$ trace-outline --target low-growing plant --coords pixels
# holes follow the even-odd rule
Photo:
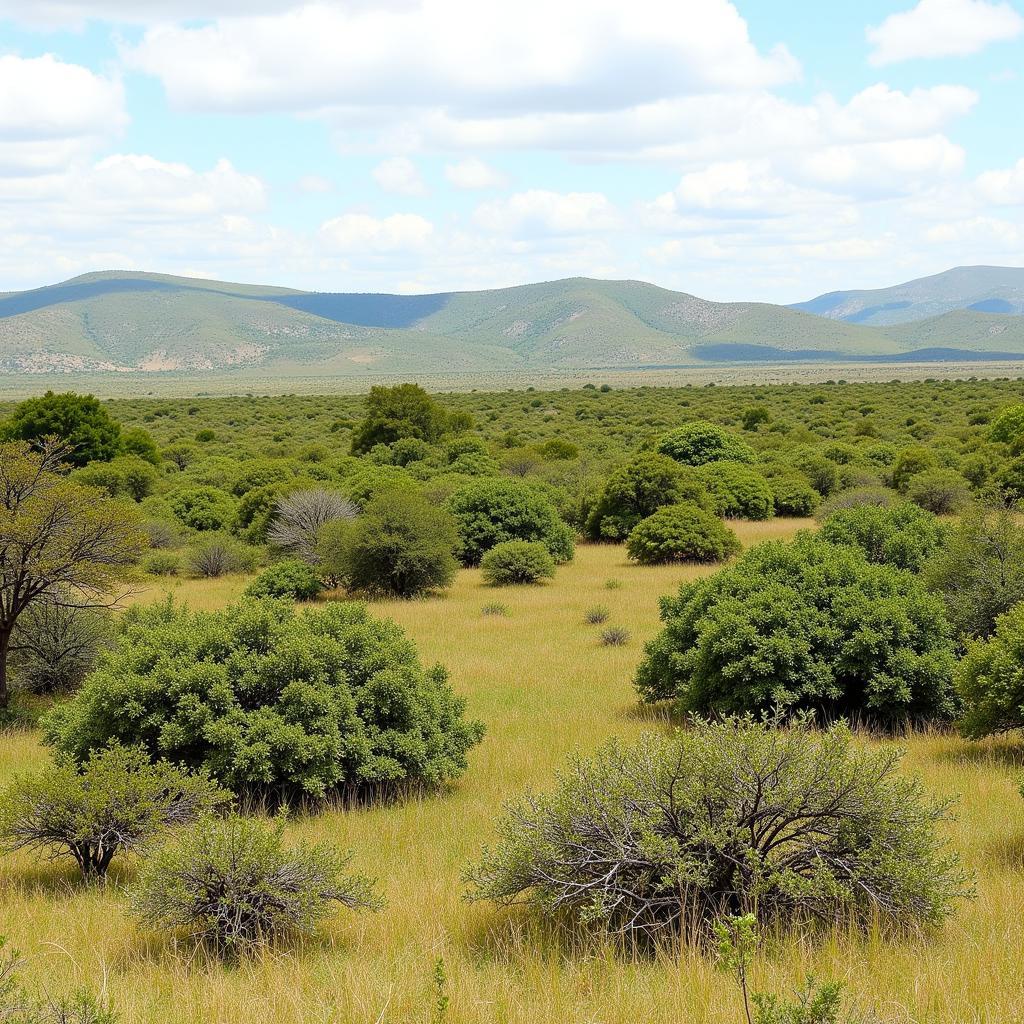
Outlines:
[[[636,525],[627,539],[627,551],[629,558],[643,565],[666,564],[677,562],[719,562],[739,552],[741,545],[733,532],[714,514],[692,503],[681,503],[660,509]]]
[[[538,541],[506,541],[496,545],[485,553],[480,562],[481,574],[485,583],[492,586],[536,584],[555,576],[555,562],[546,545]]]
[[[181,930],[222,956],[239,956],[280,938],[309,933],[339,905],[353,910],[377,908],[382,904],[369,879],[344,872],[350,858],[327,844],[285,846],[283,818],[271,823],[234,813],[224,818],[206,818],[166,843],[147,860],[133,893],[134,910],[144,925],[163,930]]]
[[[298,559],[287,559],[275,563],[262,571],[247,587],[245,592],[247,596],[259,598],[266,597],[305,601],[314,600],[323,589],[323,582],[318,572],[306,562]]]
[[[603,646],[624,646],[630,641],[630,633],[625,627],[619,626],[609,626],[602,630],[600,634],[600,641]]]
[[[43,852],[51,859],[72,856],[86,879],[104,878],[113,857],[122,852],[138,852],[170,828],[184,826],[229,797],[203,774],[187,774],[163,761],[152,763],[142,750],[117,746],[91,752],[81,766],[65,755],[58,755],[52,765],[37,772],[18,776],[0,795],[0,842],[9,851],[25,849]]]
[[[610,611],[606,606],[598,605],[587,609],[584,615],[584,621],[590,625],[599,625],[604,623],[610,618]]]
[[[173,550],[154,550],[142,560],[142,570],[152,576],[171,577],[180,575],[183,570],[183,561],[180,553]]]
[[[195,576],[207,578],[216,578],[229,574],[251,571],[255,564],[257,555],[254,549],[227,534],[219,533],[212,533],[197,542],[189,551],[187,556],[189,569]]]
[[[616,578],[607,578],[604,583],[604,587],[609,590],[616,590],[622,588],[622,581]]]
[[[948,815],[948,805],[925,798],[920,784],[899,771],[901,752],[891,747],[873,750],[855,743],[846,725],[815,731],[805,719],[784,730],[775,721],[730,717],[716,722],[700,722],[671,736],[647,735],[629,746],[612,741],[591,758],[573,759],[550,794],[533,795],[508,807],[498,827],[498,841],[467,874],[474,898],[527,906],[613,932],[653,937],[696,924],[708,928],[725,914],[755,914],[758,921],[781,927],[817,921],[830,925],[843,920],[868,924],[877,918],[905,928],[942,922],[969,890],[966,876],[938,826]]]
[[[484,604],[481,611],[484,616],[493,616],[506,617],[511,614],[509,607],[505,603],[495,601]]]
[[[971,489],[966,479],[957,471],[945,469],[924,470],[911,478],[906,487],[905,492],[908,499],[916,505],[937,515],[952,515],[962,510],[971,501]]]

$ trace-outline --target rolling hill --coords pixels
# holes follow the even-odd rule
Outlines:
[[[880,326],[908,323],[960,310],[991,314],[1024,315],[1024,268],[985,266],[966,266],[951,269],[942,273],[881,289],[830,292],[791,308],[850,323]]]
[[[492,290],[413,295],[309,292],[134,272],[104,272],[29,291],[0,294],[0,373],[199,373],[256,367],[273,374],[433,373],[697,365],[704,363],[833,360],[899,361],[916,358],[1024,358],[1024,316],[961,307],[894,326],[853,321],[833,313],[762,303],[719,303],[637,281],[609,281],[578,278]],[[1004,282],[1024,277],[1023,271],[1005,271]]]

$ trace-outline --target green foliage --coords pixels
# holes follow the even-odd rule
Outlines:
[[[988,433],[990,439],[997,442],[1010,443],[1014,441],[1024,433],[1024,404],[1015,404],[1003,409],[992,423]]]
[[[663,630],[649,644],[635,680],[644,701],[675,700],[681,711],[702,714],[724,714],[797,709],[820,710],[827,716],[861,716],[888,724],[927,718],[950,719],[958,707],[952,684],[953,642],[940,602],[909,572],[870,563],[860,550],[805,534],[792,543],[768,542],[745,552],[739,560],[710,577],[684,584],[676,597],[662,598]]]
[[[715,515],[692,503],[687,502],[668,506],[660,509],[640,522],[629,535],[627,549],[629,558],[641,564],[650,565],[677,562],[719,562],[739,552],[741,545],[733,532]]]
[[[376,909],[382,904],[369,878],[345,873],[350,857],[325,844],[285,846],[283,818],[272,824],[233,813],[225,818],[207,818],[163,846],[147,861],[132,895],[133,908],[144,924],[160,930],[183,931],[221,956],[233,957],[252,952],[260,946],[289,936],[313,933],[319,923],[340,906],[355,910]]]
[[[968,643],[966,654],[957,667],[955,681],[964,705],[961,728],[965,735],[976,738],[1024,727],[1024,603],[1016,605],[996,619],[994,633],[987,639]]]
[[[670,736],[648,734],[632,745],[607,744],[593,758],[572,760],[551,794],[533,795],[510,806],[498,827],[498,842],[468,874],[475,896],[504,904],[521,903],[616,932],[654,936],[702,923],[710,927],[723,913],[756,914],[759,921],[785,927],[813,919],[831,925],[846,919],[870,924],[877,917],[906,929],[942,921],[966,891],[965,877],[937,827],[947,816],[947,806],[926,799],[919,784],[899,771],[900,752],[890,747],[872,750],[854,742],[844,725],[818,732],[803,723],[781,730],[775,722],[742,718],[702,723]]]
[[[941,546],[946,532],[934,514],[908,502],[901,502],[894,505],[875,505],[867,504],[836,510],[824,520],[820,529],[820,536],[833,543],[854,545],[863,551],[870,562],[916,571],[920,570],[926,560]]]
[[[145,430],[139,427],[135,427],[120,431],[121,451],[127,455],[136,456],[156,467],[160,466],[162,459],[158,448],[152,436]]]
[[[768,481],[773,497],[773,507],[776,515],[791,517],[807,517],[814,514],[819,505],[820,495],[810,484],[804,475],[796,471],[772,474]]]
[[[175,517],[185,526],[198,531],[217,531],[226,529],[232,522],[235,511],[235,501],[230,495],[215,487],[209,486],[185,486],[172,491],[168,497],[168,504]]]
[[[924,567],[923,577],[927,585],[942,598],[949,621],[960,636],[986,637],[991,634],[999,616],[1024,599],[1024,531],[1012,513],[1004,509],[989,510],[978,508],[969,510],[948,534],[945,542]]]
[[[953,470],[935,469],[922,471],[912,476],[904,489],[908,499],[922,508],[937,515],[952,515],[961,511],[971,501],[971,491],[966,479],[959,473]]]
[[[367,452],[378,444],[389,444],[404,438],[416,438],[432,443],[440,439],[449,427],[449,419],[445,409],[417,384],[405,383],[393,387],[377,386],[372,387],[366,401],[366,416],[354,431],[352,438],[352,450],[356,455]]]
[[[560,519],[555,509],[538,489],[519,480],[496,478],[483,478],[464,485],[449,497],[448,508],[455,519],[459,536],[458,556],[464,565],[477,566],[484,553],[497,544],[508,540],[539,541],[546,545],[557,563],[571,561],[574,548],[574,539],[571,528]]]
[[[752,520],[764,520],[770,518],[774,513],[775,498],[771,485],[757,470],[739,462],[717,461],[701,467],[698,473],[711,496],[712,504],[718,515],[730,518],[740,518]]]
[[[373,619],[362,604],[340,603],[299,613],[284,602],[246,600],[222,612],[191,612],[168,603],[126,614],[117,645],[71,700],[54,708],[45,721],[47,741],[82,762],[92,750],[114,742],[141,746],[151,754],[192,769],[206,768],[220,783],[237,792],[299,792],[318,797],[341,787],[358,793],[368,787],[405,782],[439,785],[452,781],[465,771],[467,751],[482,738],[482,726],[464,719],[465,702],[452,692],[443,668],[423,669],[411,640],[392,621]]]
[[[82,764],[60,754],[53,765],[34,773],[17,776],[0,796],[0,841],[8,851],[25,849],[46,853],[51,859],[72,856],[86,879],[105,877],[112,858],[123,852],[139,852],[169,829],[187,825],[229,797],[204,775],[185,774],[164,761],[152,763],[143,751],[115,745],[103,750],[92,750]]]
[[[716,424],[706,421],[695,421],[686,424],[662,436],[657,443],[657,451],[684,465],[699,466],[718,461],[727,461],[739,463],[752,463],[756,461],[756,453],[747,443]]]
[[[539,541],[504,541],[489,549],[483,556],[480,563],[483,580],[491,586],[501,586],[539,583],[554,576],[556,567],[553,557],[545,544]]]
[[[825,500],[818,509],[817,518],[823,521],[836,512],[847,509],[852,509],[864,506],[874,506],[887,507],[903,499],[898,494],[889,488],[880,486],[864,486],[842,491]]]
[[[57,394],[49,390],[43,396],[27,399],[16,406],[11,416],[2,426],[2,435],[5,440],[33,442],[53,436],[68,446],[64,460],[75,466],[83,466],[92,461],[106,461],[115,457],[121,449],[120,424],[111,417],[98,399],[91,395],[79,395],[73,392]]]
[[[454,552],[458,539],[454,520],[447,511],[432,504],[414,488],[390,488],[377,494],[354,521],[328,525],[324,530],[319,552],[323,573],[357,592],[406,598],[450,586],[458,567]]]
[[[298,559],[286,559],[275,563],[262,571],[247,587],[245,592],[247,596],[258,598],[280,598],[301,601],[310,601],[317,597],[323,588],[323,583],[318,573],[307,563]]]
[[[749,431],[756,431],[759,425],[770,421],[770,414],[767,408],[763,406],[752,406],[743,410],[741,417],[741,422],[744,430]]]
[[[937,462],[936,457],[930,449],[916,444],[900,451],[892,467],[892,483],[897,490],[905,491],[909,483],[914,476],[926,470],[935,469]]]
[[[606,482],[602,494],[588,516],[587,533],[593,540],[624,540],[639,521],[651,515],[661,507],[687,501],[707,508],[711,508],[711,499],[704,485],[693,470],[683,466],[666,456],[654,453],[642,453],[636,459],[613,472]]]
[[[136,455],[121,455],[107,462],[93,462],[73,474],[76,481],[85,485],[104,489],[110,497],[127,497],[139,502],[154,492],[159,481],[159,475],[152,464]]]

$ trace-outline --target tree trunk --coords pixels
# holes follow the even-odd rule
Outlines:
[[[0,711],[5,711],[9,705],[8,664],[10,642],[12,627],[0,628]]]

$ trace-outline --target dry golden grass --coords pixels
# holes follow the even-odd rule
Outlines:
[[[27,979],[60,993],[82,984],[105,990],[128,1022],[255,1024],[263,1022],[426,1022],[434,1020],[433,966],[442,956],[449,979],[447,1022],[734,1024],[742,1012],[731,982],[696,952],[648,959],[623,957],[605,943],[574,944],[521,915],[463,902],[461,871],[490,835],[502,802],[529,787],[546,787],[568,752],[590,750],[611,735],[629,736],[662,725],[638,713],[630,681],[644,642],[657,628],[657,598],[702,569],[632,567],[616,547],[583,547],[548,587],[497,590],[482,586],[477,572],[464,572],[446,597],[376,606],[411,632],[427,661],[442,661],[489,732],[454,792],[404,804],[321,815],[292,822],[292,834],[328,840],[355,851],[355,867],[377,876],[390,904],[376,915],[339,914],[315,941],[232,968],[211,964],[138,929],[127,915],[123,892],[132,871],[127,863],[105,889],[83,889],[70,871],[16,855],[0,861],[0,927],[27,956]],[[792,986],[809,970],[844,979],[859,1003],[874,1008],[886,1021],[1001,1024],[1024,1019],[1024,976],[1019,967],[1024,919],[1017,907],[1024,889],[1024,807],[1015,780],[1024,756],[1012,743],[969,744],[952,736],[928,735],[908,740],[907,768],[922,775],[930,792],[963,796],[951,834],[978,879],[978,894],[939,933],[895,942],[838,933],[815,945],[792,938],[769,950],[757,966],[757,983],[767,988]],[[196,606],[217,607],[241,593],[244,579],[180,583],[173,591]],[[0,777],[45,757],[34,735],[0,735]],[[584,611],[597,603],[611,609],[609,623],[627,627],[633,639],[621,649],[600,647],[597,627],[584,625]],[[803,523],[740,524],[744,542],[790,534]],[[496,599],[510,607],[509,617],[482,616],[481,607]]]

